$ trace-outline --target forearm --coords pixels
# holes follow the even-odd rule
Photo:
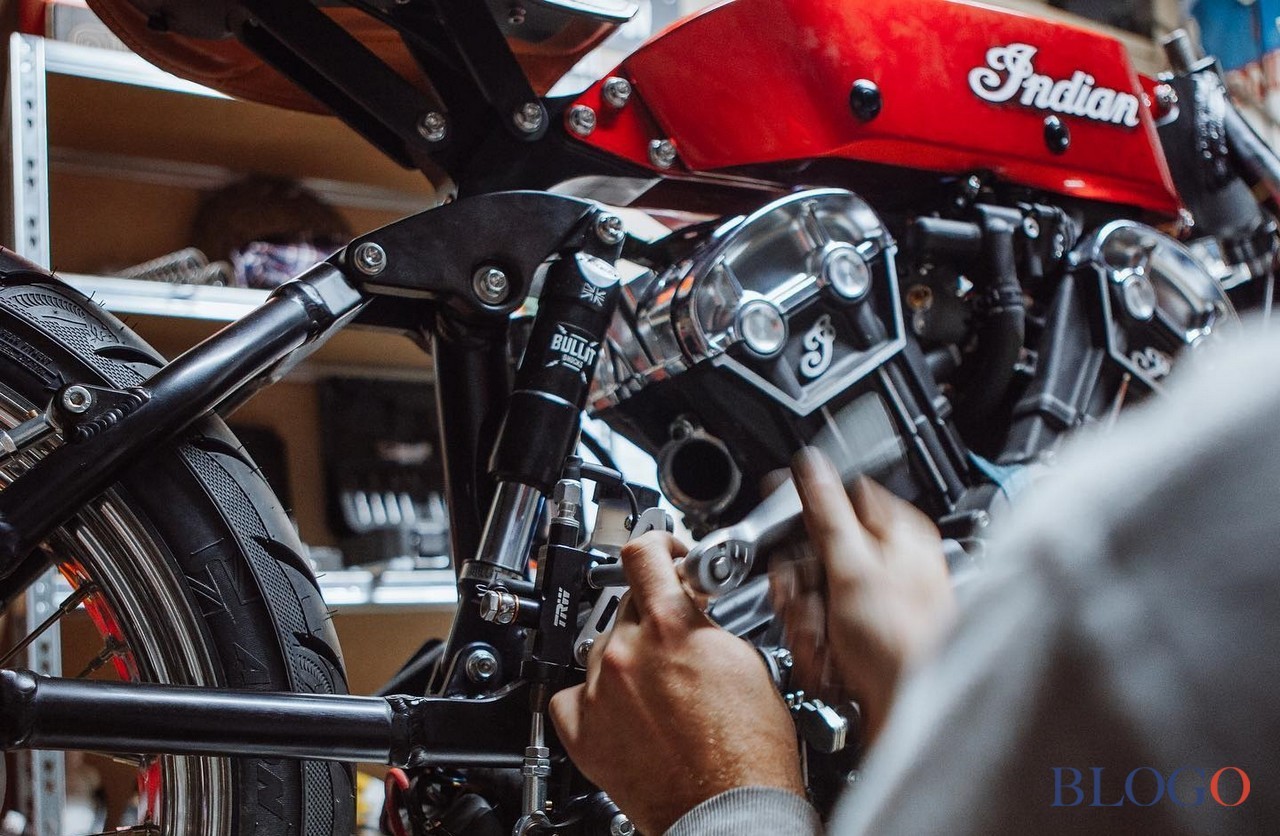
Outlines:
[[[802,797],[782,789],[765,787],[740,787],[720,794],[701,803],[683,816],[666,832],[666,836],[820,836],[824,829],[816,812]]]

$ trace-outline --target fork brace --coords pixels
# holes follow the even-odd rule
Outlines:
[[[520,767],[529,736],[529,683],[520,680],[491,696],[469,699],[401,696],[377,697],[255,692],[197,687],[65,679],[40,676],[24,670],[0,670],[0,749],[78,749],[118,753],[253,756],[384,763],[396,766],[426,765]]]

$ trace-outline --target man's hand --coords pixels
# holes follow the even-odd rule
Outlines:
[[[885,721],[902,674],[934,645],[954,617],[955,603],[937,528],[922,512],[868,479],[859,480],[852,504],[834,467],[818,450],[809,447],[797,456],[792,471],[804,508],[804,521],[819,565],[815,567],[784,563],[776,569],[773,581],[774,606],[782,616],[795,662],[794,677],[811,693],[830,694],[833,689],[856,697],[862,707],[867,741],[873,741]]]
[[[630,587],[611,633],[591,650],[585,683],[554,695],[549,711],[566,750],[583,774],[607,792],[643,833],[658,836],[698,803],[740,785],[778,787],[804,795],[793,723],[757,652],[746,643],[713,624],[696,606],[678,578],[672,560],[686,550],[670,535],[652,532],[626,545],[621,558]]]

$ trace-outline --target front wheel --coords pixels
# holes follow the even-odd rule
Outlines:
[[[219,418],[209,417],[178,441],[148,454],[111,489],[81,510],[42,545],[91,617],[104,644],[92,676],[108,671],[123,679],[157,683],[230,687],[251,690],[346,694],[347,687],[336,636],[293,527],[254,463]],[[138,757],[140,790],[137,820],[108,824],[139,827],[141,832],[203,836],[228,833],[261,836],[344,836],[353,832],[353,775],[350,765],[260,758],[166,757]],[[11,427],[47,405],[54,392],[71,381],[126,388],[146,381],[165,360],[118,320],[75,291],[41,272],[16,266],[0,274],[0,422]],[[10,483],[63,439],[55,435],[0,467],[0,484]]]

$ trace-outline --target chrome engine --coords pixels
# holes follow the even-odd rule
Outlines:
[[[899,251],[886,225],[865,201],[847,190],[825,189],[794,193],[709,231],[673,264],[630,281],[602,352],[590,401],[594,412],[656,457],[663,491],[697,533],[732,521],[758,500],[757,481],[770,470],[785,466],[794,450],[824,434],[872,448],[893,440],[906,454],[890,472],[876,475],[939,519],[988,502],[965,497],[969,487],[984,476],[968,445],[956,437],[950,395],[956,387],[981,385],[982,377],[943,379],[924,352],[964,358],[964,340],[934,345],[916,317],[908,329],[898,277]],[[1055,255],[1052,279],[1022,290],[1039,323],[1038,347],[1029,339],[999,418],[1008,431],[992,458],[1004,465],[1026,464],[1054,444],[1063,432],[1158,388],[1180,350],[1210,339],[1236,319],[1223,290],[1185,246],[1151,227],[1123,219],[1105,224]],[[978,260],[957,261],[954,303],[982,314],[994,303]],[[902,264],[911,264],[915,254],[903,253]],[[1001,209],[1016,222],[1018,209]]]

